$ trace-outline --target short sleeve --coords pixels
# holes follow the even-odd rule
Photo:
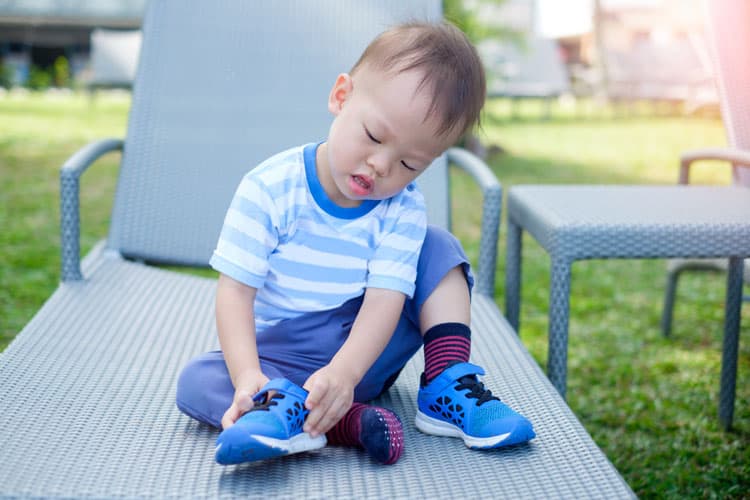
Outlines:
[[[382,288],[400,291],[410,298],[414,295],[417,265],[426,232],[426,212],[422,195],[413,186],[409,186],[401,195],[396,206],[387,212],[384,224],[386,230],[376,248],[373,256],[368,265],[367,287]]]
[[[268,257],[278,243],[278,219],[275,205],[270,195],[251,171],[243,179],[236,191],[226,215],[217,245],[209,263],[216,270],[246,285],[256,288],[262,288],[269,268]]]

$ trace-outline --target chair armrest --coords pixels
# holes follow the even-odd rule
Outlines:
[[[123,141],[118,139],[105,139],[86,145],[71,156],[63,165],[60,172],[60,206],[61,228],[61,278],[62,282],[81,280],[82,276],[80,266],[80,205],[79,196],[80,190],[79,179],[89,166],[102,156],[111,151],[123,151]]]
[[[483,198],[482,207],[482,216],[479,255],[477,279],[474,291],[493,297],[495,288],[495,277],[497,254],[497,246],[502,203],[502,196],[501,185],[494,173],[480,158],[461,148],[450,148],[447,152],[448,161],[470,174],[481,189]]]
[[[704,160],[721,160],[741,165],[750,166],[750,151],[746,151],[729,148],[706,148],[704,149],[694,150],[686,152],[681,155],[680,162],[679,184],[689,184],[689,177],[690,167],[693,162]]]

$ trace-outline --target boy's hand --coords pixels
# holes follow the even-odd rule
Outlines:
[[[309,393],[305,403],[306,408],[310,410],[303,429],[314,437],[327,432],[343,417],[352,405],[355,382],[352,377],[339,372],[329,364],[318,370],[309,377],[303,386]]]
[[[254,405],[253,397],[270,381],[262,372],[247,372],[238,377],[235,386],[235,392],[232,404],[224,414],[221,422],[223,430],[229,428],[245,413],[251,409]]]

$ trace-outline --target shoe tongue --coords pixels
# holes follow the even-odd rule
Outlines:
[[[476,375],[467,375],[459,379],[458,382],[464,386],[468,392],[467,396],[471,398],[476,398],[477,400],[476,404],[479,406],[489,401],[495,400],[500,401],[500,399],[493,395],[490,391],[485,388],[483,383],[479,381]]]
[[[285,398],[283,394],[277,392],[270,396],[271,397],[267,396],[265,400],[260,403],[256,404],[250,411],[260,410],[264,410],[268,411],[270,406],[276,405],[276,403],[272,400],[281,399]]]
[[[471,374],[469,375],[465,375],[459,378],[458,381],[463,384],[469,384],[474,383],[478,381],[476,374]],[[445,366],[443,370],[444,371],[450,368],[455,365],[464,363],[463,361],[457,360],[453,360],[448,362]]]

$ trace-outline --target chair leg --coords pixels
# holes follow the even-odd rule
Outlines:
[[[729,267],[727,279],[727,288],[725,318],[725,327],[723,343],[719,401],[719,417],[720,423],[725,430],[729,430],[732,425],[734,409],[739,341],[740,313],[742,298],[743,276],[743,259],[733,256],[729,261]]]
[[[667,277],[667,283],[665,289],[664,301],[661,318],[661,332],[664,337],[669,337],[671,333],[674,305],[676,293],[676,290],[681,269],[677,268],[669,271]]]
[[[508,217],[508,227],[506,251],[505,301],[505,314],[510,324],[520,336],[520,311],[521,289],[521,268],[522,246],[522,234],[521,227]]]

